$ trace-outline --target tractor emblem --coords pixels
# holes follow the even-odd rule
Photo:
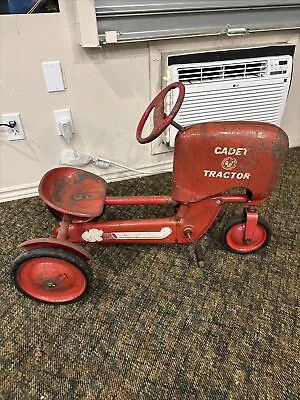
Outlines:
[[[221,165],[223,169],[228,170],[232,170],[236,168],[237,164],[237,160],[234,158],[230,157],[226,157],[222,162]]]

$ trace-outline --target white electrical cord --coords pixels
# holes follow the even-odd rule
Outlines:
[[[111,165],[113,165],[117,167],[141,174],[146,174],[146,175],[150,174],[154,174],[158,172],[151,171],[147,171],[147,172],[135,169],[116,162],[95,156],[91,156],[93,157],[92,161],[94,162],[95,166],[99,166],[101,168],[107,168]]]
[[[61,164],[66,165],[79,166],[83,166],[93,162],[95,166],[105,169],[109,168],[110,165],[113,165],[119,168],[145,175],[157,174],[159,171],[143,171],[132,168],[116,162],[93,155],[85,155],[81,154],[77,151],[72,149],[64,149],[60,161]]]

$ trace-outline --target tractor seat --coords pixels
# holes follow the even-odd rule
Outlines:
[[[107,184],[104,179],[92,173],[79,169],[71,167],[59,167],[48,171],[43,177],[39,185],[39,196],[48,206],[57,211],[64,214],[68,214],[76,217],[91,218],[100,216],[103,211],[105,201]]]

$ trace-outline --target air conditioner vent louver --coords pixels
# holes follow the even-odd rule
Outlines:
[[[260,61],[256,61],[240,63],[234,63],[223,65],[211,65],[213,66],[205,65],[197,68],[189,67],[183,68],[179,68],[178,71],[179,81],[187,84],[191,84],[195,82],[201,83],[199,82],[218,81],[228,79],[236,79],[247,78],[262,77],[266,76],[267,72],[267,60]]]
[[[176,121],[183,126],[187,126],[198,123],[213,121],[234,121],[238,120],[267,122],[280,125],[285,105],[291,79],[292,67],[292,57],[288,55],[275,56],[206,62],[200,63],[174,64],[170,66],[170,82],[181,81],[185,86],[186,92],[184,101],[180,110],[176,117]],[[169,132],[170,139],[166,141],[173,148],[177,131],[173,126]],[[177,93],[171,93],[171,108],[177,99]]]

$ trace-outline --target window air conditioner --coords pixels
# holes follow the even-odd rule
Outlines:
[[[290,84],[292,69],[292,56],[287,55],[240,59],[224,61],[183,64],[177,64],[169,66],[169,82],[180,81],[185,85],[186,95],[182,106],[175,120],[182,126],[186,126],[197,123],[220,120],[224,121],[235,120],[268,122],[280,126]],[[174,147],[177,130],[171,126],[166,135],[165,141],[170,147]],[[177,99],[177,91],[172,91],[170,102],[171,108]]]

